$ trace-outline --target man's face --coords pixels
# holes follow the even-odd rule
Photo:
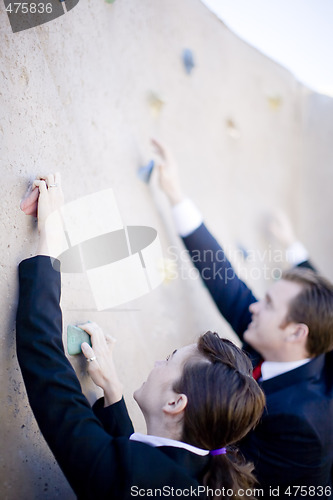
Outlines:
[[[283,355],[286,348],[286,343],[292,332],[290,326],[285,324],[285,320],[289,308],[289,304],[301,291],[301,285],[300,284],[281,279],[268,290],[264,299],[250,305],[249,309],[252,314],[252,320],[244,334],[244,340],[259,352],[266,360],[277,361],[283,360]]]
[[[195,343],[176,350],[164,360],[155,362],[155,366],[148,376],[147,380],[143,383],[141,387],[134,392],[134,397],[144,414],[162,414],[162,409],[175,394],[172,388],[174,384],[182,375],[184,364],[189,358],[199,354]]]

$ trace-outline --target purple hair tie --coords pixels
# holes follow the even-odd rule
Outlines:
[[[219,455],[226,454],[227,452],[226,448],[224,447],[221,448],[213,450],[212,449],[209,453],[214,456]]]

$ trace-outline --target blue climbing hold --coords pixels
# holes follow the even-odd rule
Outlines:
[[[194,61],[193,52],[189,49],[187,48],[183,50],[183,61],[185,69],[188,75],[189,74],[190,74],[195,65]]]
[[[144,182],[148,184],[154,167],[154,160],[151,160],[148,164],[139,168],[138,173],[138,177]]]

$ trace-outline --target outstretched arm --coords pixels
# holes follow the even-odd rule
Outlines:
[[[159,159],[158,169],[159,181],[161,188],[164,192],[173,206],[178,204],[185,199],[185,196],[181,186],[177,164],[169,151],[159,142],[155,139],[152,139],[152,144],[156,154],[158,155]]]
[[[251,314],[248,307],[257,300],[251,291],[243,281],[239,279],[231,264],[227,258],[222,248],[203,223],[199,228],[189,235],[183,238],[184,244],[188,250],[194,264],[199,271],[201,278],[211,295],[217,307],[239,337],[243,341],[243,334],[251,320]]]
[[[39,255],[21,262],[19,269],[19,279],[20,287],[17,317],[17,333],[16,337],[17,353],[30,404],[42,433],[74,490],[79,496],[93,498],[102,498],[108,493],[111,498],[111,487],[117,496],[117,479],[124,475],[118,448],[113,439],[104,429],[83,394],[74,370],[65,355],[62,342],[62,315],[60,307],[61,281],[60,273],[53,268],[51,256],[53,255],[52,244],[58,245],[55,236],[58,228],[50,228],[52,235],[47,234],[46,225],[41,223],[44,214],[47,219],[49,212],[56,210],[62,202],[59,181],[53,183],[58,185],[51,188],[50,176],[37,182],[40,192],[38,209],[41,244],[39,248]],[[124,406],[118,410],[123,404],[122,400],[109,407],[110,412],[115,406],[119,416],[125,414]]]
[[[256,299],[250,290],[243,281],[239,279],[222,248],[204,225],[202,218],[192,202],[187,199],[180,184],[177,165],[171,156],[161,144],[154,139],[153,143],[156,151],[159,155],[160,161],[158,168],[160,185],[173,207],[173,212],[176,226],[192,259],[193,263],[199,271],[201,278],[208,289],[214,301],[222,314],[231,325],[235,332],[242,338],[243,334],[251,320],[251,315],[248,308]]]
[[[309,259],[309,255],[307,250],[301,241],[297,237],[292,224],[287,214],[280,210],[275,210],[269,217],[267,223],[267,230],[269,237],[279,244],[285,251],[286,259],[290,267],[304,267],[316,271],[312,263]]]

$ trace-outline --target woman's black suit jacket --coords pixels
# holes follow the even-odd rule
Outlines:
[[[169,498],[175,495],[176,490],[183,490],[185,496],[199,496],[203,476],[209,464],[210,456],[199,456],[184,449],[171,447],[154,447],[128,439],[133,429],[123,400],[104,409],[101,399],[95,404],[94,413],[81,391],[79,382],[71,365],[65,356],[62,341],[62,313],[59,305],[61,289],[60,273],[54,270],[49,257],[38,256],[21,262],[19,269],[20,290],[17,317],[17,353],[31,407],[43,435],[75,493],[81,499],[91,499],[95,500],[110,499],[123,500],[131,498]],[[162,491],[155,495],[151,495],[155,488]]]

